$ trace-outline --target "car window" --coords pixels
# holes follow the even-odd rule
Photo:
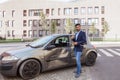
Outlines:
[[[58,47],[65,47],[69,45],[67,45],[69,41],[69,38],[67,36],[63,36],[63,37],[56,38],[55,42],[53,43]]]
[[[41,47],[45,45],[47,43],[55,37],[53,36],[48,36],[44,37],[35,41],[30,44],[30,45],[34,47],[41,46]]]

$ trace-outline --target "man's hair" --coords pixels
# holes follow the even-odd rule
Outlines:
[[[79,23],[74,25],[76,26],[74,27],[78,26],[81,26]]]

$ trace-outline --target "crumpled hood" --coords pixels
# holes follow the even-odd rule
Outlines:
[[[28,57],[32,55],[33,54],[35,54],[35,51],[39,51],[37,50],[41,48],[37,48],[25,47],[21,47],[23,48],[19,48],[14,50],[6,51],[6,53],[10,53],[8,54],[13,55],[20,58],[23,57],[27,56]]]

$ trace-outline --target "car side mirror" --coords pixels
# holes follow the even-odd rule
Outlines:
[[[29,44],[24,45],[27,46],[29,46]]]
[[[45,48],[48,50],[52,49],[56,47],[55,45],[49,45]]]

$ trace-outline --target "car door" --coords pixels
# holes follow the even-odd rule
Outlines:
[[[47,67],[48,69],[57,68],[67,66],[71,65],[70,64],[70,60],[71,62],[70,57],[70,49],[69,40],[69,36],[61,36],[56,38],[48,45],[47,54],[46,56],[45,54],[45,59],[47,63]],[[50,45],[50,49],[49,47]]]
[[[69,35],[69,37],[70,41],[69,39],[70,47],[70,55],[71,65],[75,65],[76,63],[76,58],[74,54],[74,47],[73,42],[71,38],[73,35]]]

